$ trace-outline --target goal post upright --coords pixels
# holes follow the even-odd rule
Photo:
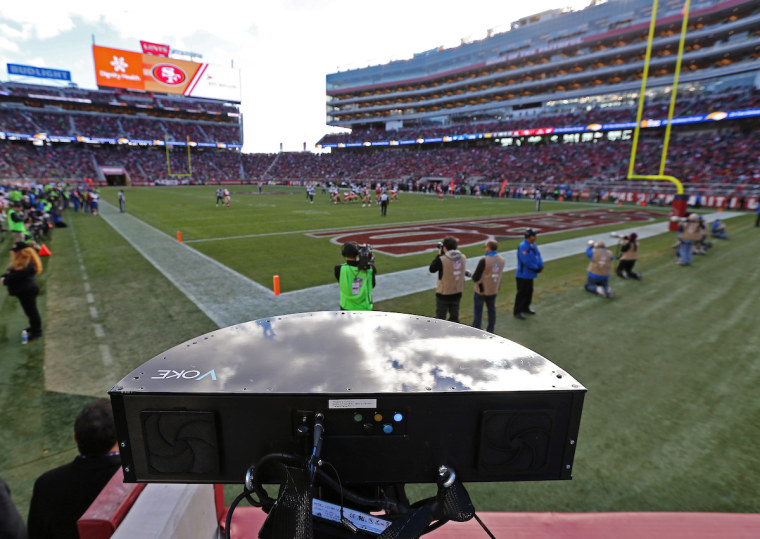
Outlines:
[[[192,168],[190,142],[189,136],[186,136],[187,159],[188,165],[188,173],[172,173],[171,169],[170,152],[170,144],[168,140],[168,136],[166,133],[164,136],[164,143],[166,155],[167,171],[167,175],[170,177],[181,177],[192,176]]]
[[[676,100],[686,33],[688,28],[688,22],[690,6],[690,0],[685,0],[683,11],[681,30],[671,93],[664,139],[658,174],[654,175],[634,175],[634,169],[642,120],[644,102],[657,18],[658,0],[653,0],[652,12],[647,42],[646,53],[634,131],[631,156],[629,162],[627,179],[656,180],[664,180],[672,182],[675,186],[677,193],[672,205],[671,214],[680,217],[685,215],[688,197],[684,193],[683,183],[676,177],[664,174]],[[671,231],[677,227],[677,223],[671,222]]]

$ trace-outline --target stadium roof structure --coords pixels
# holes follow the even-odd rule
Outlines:
[[[623,101],[639,90],[652,5],[651,0],[613,0],[573,12],[549,11],[516,21],[508,31],[450,49],[434,49],[414,55],[412,59],[331,74],[326,77],[327,125],[356,129],[366,127],[393,129],[414,125],[446,125],[454,122],[504,120],[533,114],[550,104],[558,108],[575,106],[597,100],[609,106]],[[692,2],[681,75],[681,85],[736,87],[754,84],[760,56],[760,15],[753,0],[699,0]],[[670,87],[675,66],[683,6],[683,0],[660,1],[648,87],[656,92]]]

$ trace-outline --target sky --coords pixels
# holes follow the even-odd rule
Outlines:
[[[92,44],[140,52],[140,40],[170,45],[172,49],[199,52],[203,62],[241,69],[241,110],[244,120],[244,152],[273,153],[280,151],[311,151],[324,134],[341,130],[326,125],[326,74],[409,58],[415,53],[484,37],[490,28],[495,33],[507,30],[514,20],[552,8],[584,8],[591,0],[532,0],[524,3],[507,0],[438,0],[389,0],[369,3],[344,0],[270,0],[266,2],[237,3],[188,0],[184,2],[83,0],[41,0],[35,1],[3,0],[0,18],[0,80],[23,80],[8,74],[6,62],[71,71],[72,81],[82,88],[96,89],[92,50]],[[25,78],[23,82],[52,84],[44,79]]]

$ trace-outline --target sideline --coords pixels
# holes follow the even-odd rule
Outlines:
[[[121,214],[116,207],[101,199],[100,216],[158,270],[163,274],[220,328],[258,319],[287,314],[338,309],[338,284],[334,283],[284,293],[275,297],[271,290],[233,270],[187,245],[182,243],[127,213]],[[375,302],[435,289],[437,277],[425,266],[388,274],[379,274],[373,296]],[[545,262],[583,253],[590,239],[600,239],[598,233],[576,238],[538,245]],[[626,234],[634,227],[640,239],[667,233],[669,223],[665,221],[642,226],[623,228],[616,231],[622,235]],[[744,215],[740,212],[725,211],[703,215],[708,221],[720,218],[724,220]],[[500,252],[507,262],[504,271],[514,270],[516,266],[516,250]],[[474,268],[481,257],[468,258],[468,266]]]

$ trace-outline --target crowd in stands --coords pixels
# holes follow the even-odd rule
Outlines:
[[[119,120],[112,117],[90,114],[87,115],[81,114],[73,117],[75,125],[74,132],[79,133],[87,133],[87,136],[92,137],[108,138],[112,137],[116,127],[120,127]],[[115,122],[117,125],[113,126]]]
[[[30,135],[42,133],[52,136],[78,136],[116,139],[163,140],[165,136],[170,140],[185,141],[188,136],[193,142],[241,144],[241,130],[237,120],[227,114],[240,115],[237,105],[184,97],[161,96],[151,93],[137,93],[124,90],[85,90],[77,88],[57,88],[0,81],[0,95],[10,96],[15,103],[0,104],[0,131]]]
[[[51,98],[61,97],[64,101],[74,98],[89,100],[93,103],[104,104],[133,105],[138,104],[151,107],[185,111],[190,110],[197,110],[222,114],[229,112],[238,112],[237,106],[210,100],[191,98],[183,96],[177,96],[154,94],[150,92],[133,92],[128,90],[104,88],[94,90],[71,87],[55,87],[34,84],[0,81],[0,94],[4,93],[16,97],[22,97],[45,96]]]
[[[25,179],[44,180],[89,177],[96,177],[96,172],[93,150],[85,147],[77,147],[66,145],[35,146],[25,143],[9,144],[0,144],[0,178],[11,179]]]
[[[401,148],[388,151],[338,151],[322,154],[299,152],[271,154],[242,154],[236,151],[192,149],[189,163],[186,148],[174,147],[168,154],[172,174],[182,174],[191,183],[213,183],[221,180],[246,182],[262,180],[287,181],[386,181],[417,182],[431,177],[490,186],[498,185],[505,181],[515,185],[551,184],[571,184],[620,185],[626,181],[632,141],[610,141],[600,137],[593,142],[528,144],[505,146],[494,145],[473,147],[445,146],[433,149]],[[0,148],[0,178],[69,179],[96,177],[99,166],[123,167],[132,183],[150,183],[170,179],[165,148],[110,145],[101,146],[56,144],[36,146],[26,143],[1,143]],[[664,174],[679,178],[688,189],[699,189],[706,187],[726,193],[745,186],[760,188],[760,131],[723,130],[672,135]],[[645,134],[640,138],[634,173],[650,175],[658,171],[662,145],[661,133]]]
[[[323,144],[348,143],[389,140],[413,140],[420,138],[461,135],[488,132],[496,132],[555,127],[583,126],[593,123],[615,123],[636,121],[637,104],[633,103],[614,107],[598,106],[590,110],[579,110],[557,112],[555,108],[549,107],[538,109],[528,116],[512,118],[508,120],[483,122],[465,122],[442,126],[407,127],[392,131],[381,128],[354,129],[351,133],[338,133],[325,135],[319,142]],[[720,111],[749,109],[760,107],[760,89],[746,89],[732,89],[711,97],[702,94],[698,97],[689,95],[679,96],[674,111],[674,118]],[[643,110],[642,119],[667,119],[670,100],[666,94],[647,104]]]
[[[23,133],[36,133],[37,129],[30,117],[19,111],[3,109],[0,109],[0,131]]]
[[[146,140],[163,139],[163,135],[166,131],[166,129],[160,120],[156,119],[140,118],[141,119],[125,117],[119,119],[123,131],[127,138],[139,140]]]
[[[185,141],[188,136],[192,142],[218,142],[240,144],[240,127],[236,124],[222,124],[207,122],[194,122],[123,115],[106,115],[90,113],[69,114],[65,113],[47,113],[13,110],[2,108],[0,112],[0,131],[28,134],[45,133],[49,135],[80,136],[106,138],[125,138],[143,140],[163,140],[165,135],[171,140]]]

